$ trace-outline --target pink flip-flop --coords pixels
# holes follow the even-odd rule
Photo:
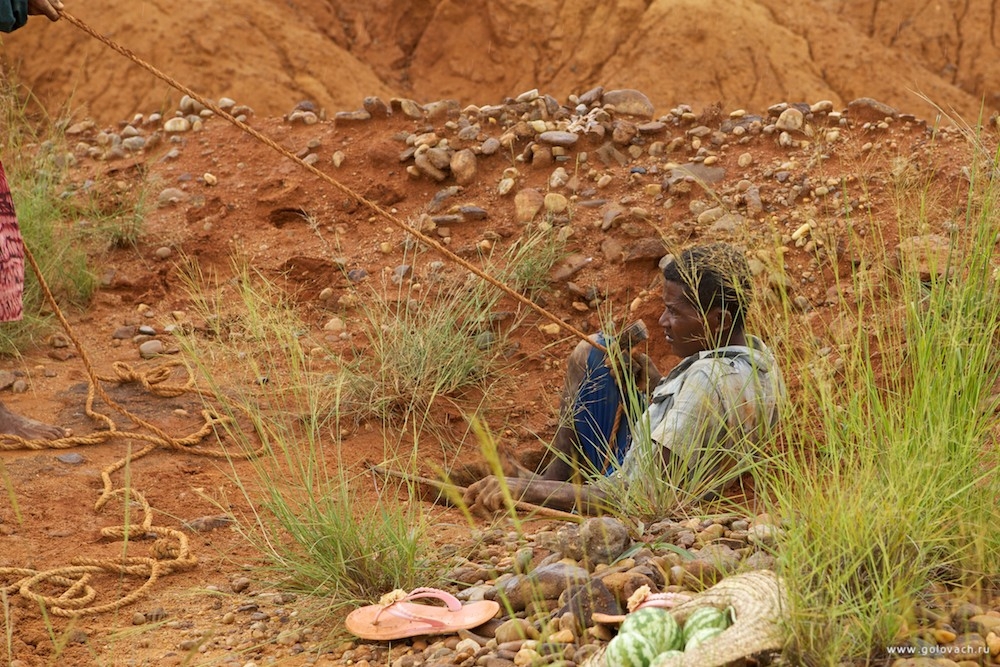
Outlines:
[[[451,634],[463,629],[472,629],[492,619],[501,607],[496,601],[478,601],[463,606],[459,600],[447,592],[432,588],[416,588],[408,594],[401,590],[384,595],[380,603],[359,608],[351,612],[344,621],[348,631],[361,638],[380,641],[400,639],[421,635],[434,635]],[[431,598],[443,601],[446,606],[442,607],[410,602],[410,600]]]

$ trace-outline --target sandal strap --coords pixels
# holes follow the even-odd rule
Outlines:
[[[433,628],[444,627],[445,623],[437,619],[424,617],[414,613],[398,603],[411,601],[409,600],[430,598],[437,599],[445,603],[449,611],[456,612],[462,610],[462,603],[456,598],[443,590],[427,587],[421,587],[413,590],[405,597],[379,609],[372,621],[376,626],[383,612],[396,617],[424,623]]]
[[[421,587],[413,589],[402,601],[408,601],[421,598],[433,598],[444,602],[449,610],[449,611],[456,612],[461,610],[462,604],[457,598],[445,591],[439,589],[428,587]]]

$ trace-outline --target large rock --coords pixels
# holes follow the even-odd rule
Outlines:
[[[582,630],[592,623],[591,619],[594,612],[613,615],[622,613],[622,609],[615,597],[607,587],[600,579],[595,578],[586,582],[574,584],[565,591],[559,600],[561,605],[554,617],[561,617],[565,614],[572,614],[575,621],[574,633],[579,637],[583,634]]]
[[[557,562],[539,567],[527,575],[516,575],[498,586],[497,598],[506,599],[514,611],[520,611],[526,608],[532,600],[555,600],[573,583],[584,583],[590,580],[588,572],[581,567],[563,562]]]
[[[922,282],[929,282],[940,278],[953,268],[954,264],[957,260],[957,251],[953,251],[952,244],[947,237],[936,234],[910,237],[900,241],[895,250],[894,267],[904,273],[915,274]]]
[[[599,517],[586,520],[580,528],[580,537],[584,560],[591,564],[610,563],[620,556],[631,542],[626,528],[619,520],[608,517]]]

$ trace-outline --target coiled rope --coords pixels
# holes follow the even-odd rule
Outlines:
[[[130,542],[150,536],[157,537],[151,548],[152,556],[123,556],[117,559],[75,558],[71,565],[42,571],[23,568],[0,568],[0,582],[14,580],[10,584],[0,585],[0,592],[9,597],[16,594],[39,603],[55,616],[72,617],[97,614],[118,609],[139,599],[162,577],[174,572],[192,569],[198,561],[190,551],[187,535],[175,529],[153,525],[153,511],[145,496],[135,488],[115,488],[111,475],[160,447],[184,451],[193,455],[231,459],[249,458],[265,453],[263,445],[254,452],[231,452],[193,447],[231,420],[208,409],[202,410],[203,425],[196,431],[181,438],[172,437],[155,425],[133,414],[107,395],[102,383],[137,382],[152,394],[173,398],[190,392],[210,398],[196,386],[189,373],[185,384],[167,384],[172,368],[183,364],[178,361],[164,363],[144,374],[121,362],[114,364],[116,374],[110,377],[98,375],[88,353],[63,314],[50,290],[32,253],[25,247],[25,257],[37,277],[45,298],[79,354],[89,378],[85,412],[89,417],[103,424],[108,429],[85,436],[72,436],[50,441],[29,440],[10,434],[0,435],[0,450],[29,449],[59,449],[105,442],[118,438],[146,442],[138,452],[129,451],[125,457],[101,470],[102,492],[95,505],[95,511],[99,511],[114,498],[122,498],[127,518],[130,502],[141,505],[141,521],[103,528],[100,533],[107,538]],[[129,592],[109,602],[93,604],[99,593],[90,584],[93,575],[102,573],[143,578],[143,582]],[[94,399],[98,397],[143,430],[120,431],[112,417],[94,410]],[[63,592],[57,595],[42,594],[36,590],[44,585],[63,587]]]

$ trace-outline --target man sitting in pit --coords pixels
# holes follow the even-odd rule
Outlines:
[[[682,361],[664,377],[646,355],[633,354],[620,372],[588,342],[581,342],[569,358],[566,384],[561,403],[561,423],[554,443],[555,457],[544,473],[505,478],[513,499],[560,509],[594,513],[613,504],[625,487],[653,487],[674,481],[699,495],[713,491],[712,481],[725,482],[729,471],[761,444],[777,420],[777,408],[785,389],[774,357],[761,340],[744,332],[745,316],[753,293],[749,269],[743,252],[725,243],[691,247],[663,267],[663,298],[665,309],[659,320],[669,346]],[[469,486],[463,500],[474,511],[493,512],[505,509],[500,481],[492,475]],[[630,412],[641,415],[630,428],[617,428],[615,423],[627,418]],[[654,387],[647,405],[643,390]],[[619,383],[634,388],[625,393]]]

